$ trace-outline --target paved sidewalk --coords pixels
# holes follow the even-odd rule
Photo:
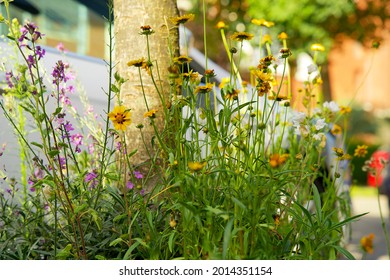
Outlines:
[[[387,252],[387,248],[384,233],[382,228],[377,196],[373,195],[366,196],[358,195],[360,196],[353,195],[352,200],[353,214],[355,215],[367,212],[369,213],[358,220],[352,223],[352,238],[347,248],[352,253],[356,259],[362,259],[362,251],[360,248],[360,238],[373,232],[375,236],[373,241],[374,249],[373,254],[366,254],[365,259],[372,260],[388,260],[389,256]],[[388,205],[386,196],[380,195],[380,202],[385,219],[386,227],[390,237],[390,219]]]

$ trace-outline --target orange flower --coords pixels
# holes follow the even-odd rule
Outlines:
[[[373,240],[375,236],[373,233],[368,234],[370,235],[364,236],[362,237],[360,241],[360,244],[363,250],[364,251],[370,254],[374,253],[373,252]]]
[[[270,165],[272,168],[276,168],[284,164],[286,161],[288,157],[288,154],[272,154],[270,157],[269,161]]]

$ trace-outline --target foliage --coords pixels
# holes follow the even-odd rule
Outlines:
[[[7,88],[0,106],[20,141],[25,158],[26,178],[19,181],[8,179],[6,192],[0,194],[0,259],[335,259],[341,254],[349,258],[354,258],[343,246],[345,226],[360,216],[350,217],[348,192],[344,181],[350,156],[344,150],[341,134],[334,122],[348,118],[334,102],[321,102],[321,76],[317,65],[312,65],[302,92],[304,112],[295,111],[289,81],[285,74],[291,52],[286,45],[277,53],[271,53],[270,42],[265,43],[268,52],[251,71],[251,86],[242,81],[238,71],[243,41],[253,38],[251,34],[237,33],[229,37],[220,29],[222,40],[230,58],[231,72],[221,85],[213,83],[214,71],[208,68],[203,75],[188,70],[190,57],[171,57],[169,100],[164,99],[163,89],[155,82],[155,91],[164,107],[160,112],[146,103],[148,110],[144,115],[155,132],[149,154],[151,164],[145,173],[145,166],[135,166],[131,158],[138,151],[128,151],[125,126],[136,125],[142,137],[144,126],[131,123],[131,113],[120,98],[121,87],[127,80],[115,72],[113,60],[108,62],[110,82],[107,98],[107,115],[102,125],[92,115],[82,116],[75,111],[68,97],[72,91],[70,67],[65,61],[58,61],[50,74],[42,69],[40,62],[45,53],[38,43],[43,35],[34,23],[22,25],[8,17],[1,20],[10,28],[9,38],[20,53],[22,62],[6,66]],[[138,67],[142,86],[142,71],[146,71],[156,82],[158,75],[153,50],[149,49],[148,57],[129,62],[129,67]],[[30,124],[40,135],[40,141],[31,141],[27,136],[24,119],[32,120]],[[153,39],[154,27],[142,26],[140,32],[147,42]],[[155,121],[156,114],[162,114],[165,121],[161,133],[157,128]],[[110,32],[110,47],[112,52],[112,32]],[[23,196],[19,196],[18,189],[23,189]],[[315,49],[314,56],[321,54]],[[193,16],[181,17],[190,20]]]

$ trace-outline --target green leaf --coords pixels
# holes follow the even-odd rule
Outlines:
[[[100,260],[106,260],[106,258],[104,256],[100,255],[95,255],[95,259]]]
[[[113,84],[111,86],[111,91],[115,93],[119,93],[120,91],[118,87]]]
[[[66,247],[59,252],[57,253],[56,258],[56,259],[61,260],[65,260],[71,255],[72,245],[73,244],[67,244]]]
[[[172,253],[173,251],[174,243],[175,239],[175,235],[176,233],[174,230],[170,235],[168,241],[168,247],[170,252]]]
[[[41,150],[43,147],[43,145],[36,142],[31,142],[31,146],[32,145],[39,147]]]
[[[84,203],[84,204],[76,206],[74,210],[74,213],[77,214],[83,211],[88,208],[88,204]]]
[[[322,212],[321,207],[322,209],[321,202],[321,198],[318,190],[316,186],[314,184],[312,185],[314,201],[316,210],[317,218],[319,221],[320,223],[322,219]]]
[[[139,241],[137,241],[133,244],[132,244],[126,252],[123,258],[123,260],[129,260],[131,255],[132,251],[136,248],[141,244]]]
[[[342,254],[348,259],[351,260],[355,260],[355,258],[349,251],[342,247],[335,245],[330,245]]]
[[[246,210],[247,210],[247,208],[241,201],[234,197],[232,197],[233,202],[238,205],[241,209]]]
[[[48,153],[49,156],[53,158],[61,153],[59,152],[61,151],[54,149],[52,151],[51,149]]]
[[[222,259],[227,259],[227,257],[229,246],[230,241],[231,237],[231,232],[234,220],[234,218],[231,218],[228,222],[226,226],[225,227],[223,239],[223,244]]]
[[[127,214],[121,214],[117,216],[113,219],[113,222],[118,222],[124,220],[127,216]]]
[[[99,231],[103,230],[102,229],[102,220],[97,211],[91,208],[90,207],[89,211],[95,223],[98,228]]]
[[[122,243],[120,242],[127,243],[120,237],[118,238],[114,239],[116,240],[111,241],[109,245],[110,247],[115,246],[120,243]]]
[[[55,116],[56,116],[62,111],[62,107],[57,107],[54,113],[52,114]]]

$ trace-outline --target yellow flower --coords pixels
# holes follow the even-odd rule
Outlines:
[[[213,88],[213,84],[209,83],[205,84],[207,85],[199,86],[197,86],[195,90],[195,93],[206,93],[211,92]]]
[[[244,40],[251,40],[254,36],[255,35],[245,32],[236,32],[230,36],[231,39],[237,41],[242,42]]]
[[[274,23],[266,20],[264,19],[252,19],[251,22],[252,23],[259,26],[264,26],[269,28],[270,27],[274,26]]]
[[[217,29],[223,29],[227,27],[226,25],[223,21],[219,21],[216,26]]]
[[[359,157],[365,157],[368,152],[367,150],[368,146],[366,145],[358,145],[354,152],[354,156]]]
[[[132,67],[130,66],[139,67],[143,67],[144,65],[145,63],[146,65],[145,58],[140,58],[142,59],[132,60],[127,63],[127,66]]]
[[[186,14],[181,16],[175,17],[171,17],[170,20],[173,24],[177,26],[181,24],[183,24],[194,19],[195,15],[193,14]]]
[[[336,159],[341,160],[350,160],[352,157],[348,154],[343,152],[345,151],[341,148],[334,147],[332,148],[338,158]]]
[[[334,147],[332,148],[335,153],[338,157],[342,157],[344,154],[344,150],[341,148]]]
[[[347,106],[340,106],[340,112],[342,115],[347,114],[349,114],[351,112],[351,108]]]
[[[232,100],[237,100],[238,98],[238,97],[240,90],[229,87],[225,90],[225,99]]]
[[[155,118],[156,116],[156,114],[158,110],[154,109],[153,109],[145,113],[144,114],[144,118],[150,117],[148,118]]]
[[[114,128],[117,130],[122,130],[122,131],[126,130],[126,127],[131,124],[131,116],[130,109],[127,109],[123,106],[115,106],[112,112],[108,113],[108,115],[109,119],[113,122]]]
[[[284,40],[288,39],[288,35],[284,32],[282,32],[278,35],[278,39],[280,40]]]
[[[262,42],[263,44],[267,43],[272,44],[272,39],[270,35],[269,34],[265,34],[263,37]]]
[[[188,162],[188,168],[193,172],[197,172],[201,170],[205,167],[207,163],[206,162],[200,163],[202,162]]]
[[[175,228],[177,224],[177,223],[172,217],[169,223],[169,224],[171,228]]]
[[[204,73],[205,77],[210,78],[212,78],[216,76],[214,69],[206,69]]]
[[[360,244],[363,250],[368,253],[371,254],[373,253],[373,240],[375,236],[373,233],[370,234],[366,236],[363,236],[360,241]]]
[[[331,130],[331,132],[334,136],[335,135],[341,134],[342,130],[342,129],[339,125],[335,124],[334,124]]]
[[[316,43],[317,44],[312,44],[311,46],[311,50],[314,51],[319,51],[323,52],[325,51],[325,47],[323,45]]]
[[[187,56],[182,55],[178,57],[174,57],[173,60],[175,63],[180,64],[189,63],[193,60],[191,58]]]

